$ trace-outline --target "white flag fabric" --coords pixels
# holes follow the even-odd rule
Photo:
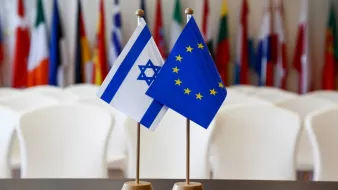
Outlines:
[[[287,60],[286,54],[287,56],[286,49],[286,43],[285,32],[283,16],[284,17],[283,13],[284,11],[283,1],[279,0],[274,12],[274,16],[275,20],[274,25],[274,31],[277,38],[277,46],[275,52],[276,50],[277,58],[276,69],[274,85],[278,88],[286,89],[287,66]]]
[[[119,2],[119,0],[115,0],[114,2],[113,13],[113,24],[111,30],[111,37],[110,46],[109,63],[111,67],[121,52],[122,48],[122,41],[121,24],[122,24],[121,19],[121,12]]]
[[[180,0],[175,0],[175,3],[171,27],[171,35],[170,48],[171,50],[174,46],[183,29],[183,19],[181,13],[181,7]]]
[[[114,64],[101,86],[97,95],[104,101],[151,130],[155,130],[155,129],[166,112],[168,108],[153,99],[145,94],[151,84],[159,72],[164,62],[159,51],[143,18],[140,18],[138,26]]]
[[[300,17],[298,23],[298,32],[295,51],[294,55],[294,59],[293,66],[295,67],[299,74],[299,92],[300,94],[304,94],[308,92],[310,90],[311,78],[310,74],[311,72],[310,68],[309,51],[308,20],[308,0],[301,0],[300,3]]]

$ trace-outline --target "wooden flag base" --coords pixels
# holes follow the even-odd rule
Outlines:
[[[124,184],[122,188],[122,190],[152,190],[152,186],[151,183],[147,182],[141,181],[138,183],[137,183],[134,181],[130,181],[125,183]]]
[[[178,182],[180,183],[176,183],[173,188],[173,190],[203,190],[203,187],[201,183],[195,182],[191,182],[188,184],[185,182]]]

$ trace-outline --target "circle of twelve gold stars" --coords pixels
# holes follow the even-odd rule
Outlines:
[[[201,100],[203,99],[203,96],[200,92],[196,94],[195,93],[196,99]],[[184,89],[184,94],[189,95],[192,93],[191,89],[187,88]],[[176,61],[178,62],[182,62],[183,58],[181,55],[178,55],[174,57],[176,57]],[[186,52],[191,53],[192,53],[193,49],[195,49],[190,46],[187,46],[186,48]],[[216,96],[217,92],[215,89],[210,89],[210,95]],[[183,83],[180,79],[176,79],[178,80],[175,80],[175,85],[179,86]],[[204,49],[204,45],[202,43],[198,43],[197,45],[198,49]],[[177,67],[172,68],[174,73],[178,74],[180,69],[176,66]],[[219,82],[218,84],[219,88],[224,88],[224,86],[222,82]]]

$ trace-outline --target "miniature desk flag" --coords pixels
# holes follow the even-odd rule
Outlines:
[[[225,99],[227,92],[214,62],[195,21],[192,16],[177,41],[165,64],[162,68],[156,79],[149,88],[146,94],[163,104],[203,127],[207,128],[215,116]]]
[[[151,130],[155,129],[167,110],[167,108],[152,98],[145,94],[151,84],[155,79],[161,68],[164,62],[160,53],[143,18],[141,18],[138,26],[125,47],[111,69],[104,81],[99,90],[98,95],[102,100],[109,104]]]

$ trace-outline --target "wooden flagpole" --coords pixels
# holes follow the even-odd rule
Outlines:
[[[186,122],[186,185],[189,185],[190,183],[190,121],[187,117]],[[187,14],[187,22],[188,22],[192,15],[194,11],[190,8],[187,8],[185,11],[186,16]]]
[[[173,188],[173,190],[203,190],[203,187],[201,183],[194,182],[190,182],[190,121],[187,117],[186,120],[186,182],[180,183],[176,183]],[[187,14],[187,22],[188,22],[192,15],[194,11],[190,8],[187,8],[185,11],[186,16]]]
[[[136,184],[139,184],[140,165],[140,135],[141,137],[140,131],[141,125],[138,121],[137,126],[137,145],[136,162]],[[144,15],[144,11],[140,9],[136,11],[137,18],[138,24],[138,25],[140,24],[140,20]]]
[[[136,156],[137,154],[136,161],[136,184],[139,184],[139,180],[140,166],[140,135],[141,137],[140,132],[141,125],[138,121],[137,126],[137,152]]]
[[[190,183],[190,121],[187,117],[186,122],[186,184],[189,185]]]
[[[136,176],[135,181],[126,182],[122,188],[122,190],[152,190],[152,187],[151,183],[148,182],[140,181],[140,149],[141,133],[140,135],[141,129],[141,125],[138,121],[137,126],[137,133],[136,158]],[[141,20],[144,15],[144,11],[142,9],[138,9],[136,12],[136,14],[138,18],[138,26],[141,22]]]

